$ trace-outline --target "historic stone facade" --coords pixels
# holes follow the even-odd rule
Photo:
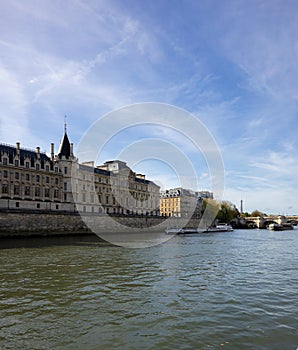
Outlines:
[[[118,160],[107,162],[103,165],[95,167],[93,162],[80,163],[73,153],[73,146],[70,142],[65,127],[65,132],[59,148],[58,154],[54,156],[54,144],[51,144],[51,156],[41,152],[38,146],[35,151],[19,147],[21,143],[16,143],[16,147],[0,143],[0,209],[9,209],[38,210],[74,212],[78,211],[89,213],[104,213],[119,215],[159,215],[159,187],[153,182],[146,179],[144,175],[134,173],[125,163]]]

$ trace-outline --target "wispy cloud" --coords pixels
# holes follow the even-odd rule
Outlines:
[[[42,2],[13,0],[2,3],[0,17],[0,81],[2,88],[0,92],[1,141],[12,143],[18,141],[32,148],[37,144],[46,149],[51,141],[57,142],[62,132],[63,116],[68,113],[72,140],[76,144],[85,130],[102,115],[124,105],[144,101],[154,101],[170,103],[193,112],[215,138],[223,156],[226,169],[226,193],[236,200],[239,193],[245,192],[254,206],[272,191],[272,209],[286,204],[288,193],[277,188],[296,188],[297,158],[297,134],[298,48],[297,39],[298,25],[297,4],[291,1],[286,4],[278,0],[269,2],[229,0],[218,4],[197,2],[176,2],[170,5],[166,2],[145,4],[137,1],[103,0],[99,2],[88,2],[81,0],[59,2],[46,0]],[[195,155],[196,149],[178,133],[172,130],[156,129],[153,136],[172,142],[186,152]],[[209,173],[199,159],[193,159],[202,184],[208,186],[208,180],[201,173]],[[125,140],[119,141],[119,146],[136,141],[131,132]],[[148,130],[138,130],[138,138],[148,137]],[[166,171],[160,178],[167,180]],[[298,213],[298,206],[291,203]],[[268,198],[266,209],[271,205]],[[169,185],[176,182],[169,179]]]

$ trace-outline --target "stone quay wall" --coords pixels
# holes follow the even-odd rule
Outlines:
[[[31,211],[17,210],[0,210],[0,237],[35,236],[69,235],[74,234],[85,234],[105,232],[135,231],[146,228],[158,231],[164,230],[169,227],[181,227],[181,219],[177,218],[172,218],[167,221],[165,217],[155,216],[111,216],[86,214],[83,219],[78,213],[70,212],[52,212],[32,210]],[[199,221],[197,220],[191,220],[184,226],[191,227],[197,227]],[[186,223],[184,218],[183,223]]]

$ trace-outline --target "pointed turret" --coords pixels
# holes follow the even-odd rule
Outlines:
[[[70,156],[71,152],[71,148],[69,140],[67,134],[67,127],[66,122],[65,120],[64,127],[64,135],[59,148],[58,155],[58,156],[60,160],[63,156],[68,159]]]

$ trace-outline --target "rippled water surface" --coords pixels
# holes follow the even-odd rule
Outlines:
[[[298,260],[297,256],[298,240],[298,231],[271,232],[264,230],[243,230],[229,233],[206,234],[189,236],[177,236],[162,245],[144,249],[130,249],[99,243],[96,238],[84,237],[45,239],[29,239],[25,241],[14,241],[15,248],[5,249],[13,244],[1,239],[0,260],[0,349],[7,349],[226,349],[241,349],[296,350],[298,346]]]

